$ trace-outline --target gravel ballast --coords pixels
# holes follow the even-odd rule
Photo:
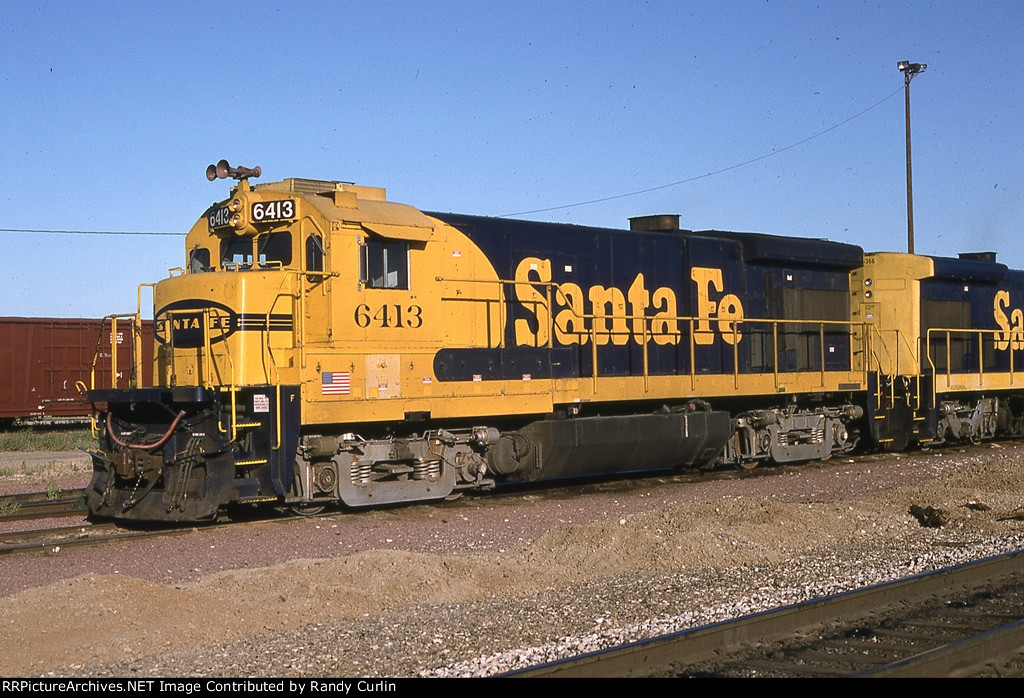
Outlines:
[[[0,671],[6,676],[368,676],[482,676],[870,584],[1022,547],[1024,523],[1016,517],[1022,505],[1021,445],[1011,443],[933,453],[879,456],[776,470],[766,477],[688,481],[658,477],[594,486],[319,517],[296,521],[244,524],[112,547],[83,548],[8,558],[0,585],[0,612],[7,628],[0,639]],[[910,513],[911,506],[940,508],[946,524],[925,528]]]

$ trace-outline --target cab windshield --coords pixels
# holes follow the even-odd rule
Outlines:
[[[253,269],[254,259],[259,268],[263,269],[288,266],[292,260],[292,241],[290,232],[281,232],[259,235],[254,239],[250,237],[236,237],[224,239],[221,244],[220,266],[224,269]]]

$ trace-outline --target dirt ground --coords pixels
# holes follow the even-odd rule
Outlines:
[[[1024,444],[916,456],[890,462],[850,461],[747,480],[690,484],[655,478],[623,489],[588,491],[571,499],[541,495],[477,501],[462,505],[404,508],[219,530],[198,530],[186,536],[118,547],[116,551],[89,548],[8,557],[9,584],[0,600],[0,675],[32,676],[69,668],[86,672],[95,664],[219,643],[264,632],[378,615],[393,618],[412,605],[445,605],[475,599],[520,597],[548,590],[569,590],[585,582],[633,573],[674,573],[739,567],[763,570],[753,585],[771,586],[774,572],[800,556],[867,545],[900,549],[899,541],[931,536],[937,546],[952,537],[958,541],[991,540],[1024,532],[1024,521],[1016,518],[1024,504],[1021,466]],[[37,478],[12,476],[0,480],[2,491],[43,487],[54,479],[81,482],[83,475],[67,464]],[[948,521],[941,529],[925,529],[907,512],[912,503],[942,508]]]

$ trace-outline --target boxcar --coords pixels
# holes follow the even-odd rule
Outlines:
[[[91,414],[91,406],[78,389],[79,383],[90,388],[95,375],[95,387],[115,387],[128,385],[134,366],[133,343],[147,354],[142,357],[142,384],[150,384],[152,372],[152,322],[143,323],[143,342],[135,343],[131,341],[129,324],[122,322],[114,336],[110,320],[12,317],[0,318],[0,420],[9,424],[14,420],[42,420],[71,417],[84,419]],[[117,348],[117,375],[111,374],[112,356]]]

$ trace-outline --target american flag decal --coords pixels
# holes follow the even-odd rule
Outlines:
[[[322,372],[321,395],[350,395],[350,374],[347,372]]]

